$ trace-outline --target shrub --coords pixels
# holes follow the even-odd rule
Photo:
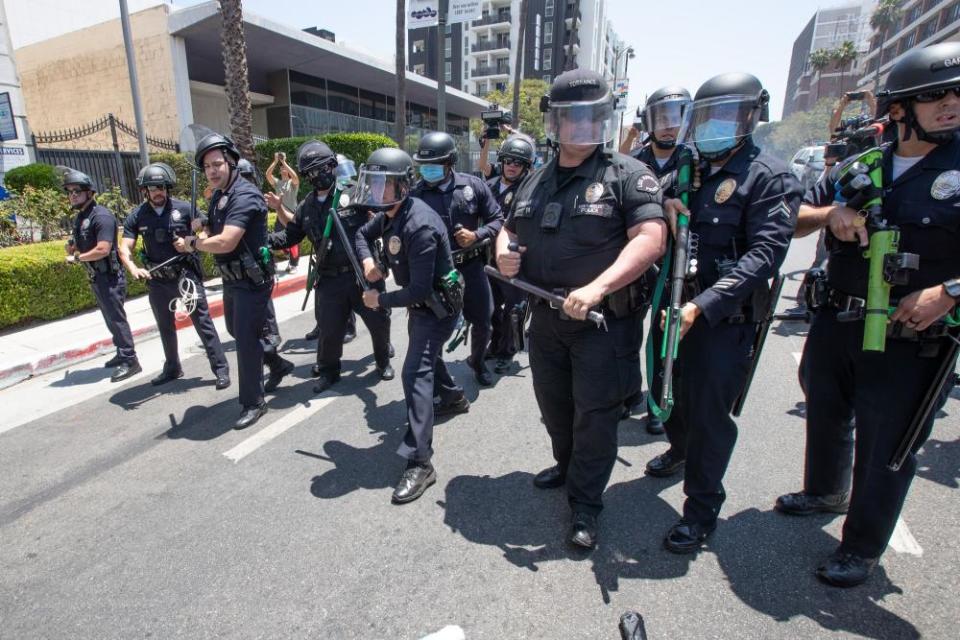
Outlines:
[[[37,189],[45,189],[62,190],[62,185],[59,176],[53,166],[39,163],[33,163],[11,169],[4,174],[4,185],[9,191],[20,192],[27,186]]]
[[[22,190],[13,192],[12,197],[0,203],[0,216],[9,220],[14,213],[21,218],[29,221],[41,229],[41,239],[48,240],[64,237],[69,231],[71,227],[72,211],[66,197],[61,189],[41,188],[25,185]]]

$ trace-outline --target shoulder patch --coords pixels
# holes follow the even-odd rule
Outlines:
[[[660,181],[648,174],[643,174],[637,182],[637,190],[640,191],[650,193],[656,193],[660,188]]]

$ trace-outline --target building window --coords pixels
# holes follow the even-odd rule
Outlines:
[[[554,0],[545,0],[544,15],[546,17],[553,17],[554,13]]]
[[[444,63],[445,72],[444,70],[445,81],[449,83],[452,79],[452,64],[449,60]]]
[[[549,84],[552,82],[552,78],[550,74],[544,74],[542,78],[545,83]]]
[[[463,52],[465,55],[469,53],[469,43],[468,38],[464,34],[463,41]]]
[[[543,71],[552,70],[552,49],[545,49],[543,52]]]
[[[445,37],[445,57],[448,58],[452,57],[452,37]]]
[[[917,31],[915,30],[905,37],[905,48],[907,49],[911,48],[915,45],[917,37]]]
[[[422,53],[425,49],[425,40],[415,40],[413,43],[413,53]]]
[[[446,24],[445,27],[445,34],[447,35],[451,35],[452,33],[452,24]]]
[[[950,10],[949,15],[947,22],[951,22],[955,21],[960,20],[960,3],[956,3]]]
[[[423,64],[414,64],[413,69],[414,73],[421,75],[425,75],[425,65]]]
[[[544,44],[552,44],[553,40],[553,30],[554,24],[551,22],[546,22],[544,25],[544,34],[543,40]]]

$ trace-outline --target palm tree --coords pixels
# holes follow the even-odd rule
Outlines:
[[[401,149],[406,148],[405,141],[406,118],[405,97],[405,89],[406,41],[405,14],[406,0],[396,0],[396,38],[395,71],[397,86],[395,100],[395,116],[394,139]]]
[[[831,53],[824,49],[817,49],[809,54],[809,64],[818,74],[829,66],[831,62]],[[819,101],[820,93],[820,82],[818,78],[817,87],[817,101]]]
[[[832,61],[836,62],[840,69],[840,93],[843,94],[844,90],[844,71],[847,64],[851,64],[852,71],[852,63],[858,58],[858,52],[855,45],[852,41],[847,40],[835,49],[830,52],[830,57]]]
[[[231,136],[242,156],[253,162],[255,157],[254,152],[252,125],[252,109],[249,93],[249,83],[241,0],[220,0],[220,8],[222,17],[221,46],[225,77],[225,89],[228,102],[228,111],[230,120]]]
[[[883,60],[883,52],[890,30],[898,24],[902,15],[901,5],[903,0],[880,0],[870,19],[870,27],[880,34],[881,38],[879,46],[874,89],[874,94],[880,89],[880,70]]]
[[[523,74],[523,63],[525,47],[525,36],[528,8],[528,0],[521,0],[520,5],[520,14],[518,34],[518,46],[516,55],[512,96],[512,114],[515,119],[514,123],[519,123],[519,105],[521,81]]]

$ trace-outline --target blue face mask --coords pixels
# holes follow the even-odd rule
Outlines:
[[[738,122],[731,121],[711,119],[698,125],[695,129],[694,134],[695,144],[698,150],[705,153],[719,153],[735,147]]]
[[[420,166],[419,167],[419,173],[425,181],[432,183],[440,182],[444,177],[445,173],[445,169],[443,165],[431,164],[425,164]]]

